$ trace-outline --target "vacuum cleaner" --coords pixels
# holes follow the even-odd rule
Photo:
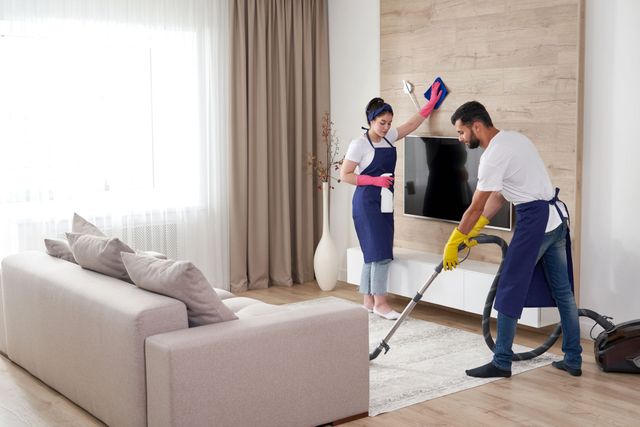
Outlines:
[[[586,309],[578,309],[579,315],[593,320],[604,329],[594,340],[594,353],[597,364],[603,371],[608,372],[640,373],[640,319],[625,322],[616,325],[610,321],[610,317],[601,315],[592,310]],[[482,316],[482,329],[485,342],[490,349],[494,352],[495,345],[490,328],[490,316],[508,245],[503,239],[497,236],[481,234],[473,239],[479,244],[497,244],[502,250],[502,260],[486,299]],[[421,299],[426,291],[443,269],[443,262],[439,263],[433,273],[404,309],[387,334],[369,356],[369,360],[375,359],[383,350],[385,354],[390,350],[389,341],[406,318]],[[513,361],[529,360],[546,352],[557,340],[563,331],[559,322],[550,335],[538,348],[522,353],[514,353]],[[458,251],[464,250],[467,245],[461,244]],[[470,248],[467,252],[461,263],[469,256]]]

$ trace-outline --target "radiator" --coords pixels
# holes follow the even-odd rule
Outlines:
[[[164,254],[171,259],[177,259],[178,246],[177,231],[177,224],[150,224],[130,226],[123,224],[123,227],[118,234],[122,235],[122,240],[132,248],[138,250],[156,251]],[[105,232],[109,236],[110,234]]]
[[[176,222],[164,223],[132,224],[125,218],[122,223],[121,227],[115,227],[109,219],[99,218],[93,221],[105,235],[111,237],[118,237],[133,249],[144,251],[154,251],[162,253],[171,259],[177,259],[178,251],[178,228]],[[42,238],[55,238],[66,239],[65,232],[71,230],[71,221],[49,221],[40,223],[28,220],[18,222],[16,232],[17,246],[14,250],[43,249]]]

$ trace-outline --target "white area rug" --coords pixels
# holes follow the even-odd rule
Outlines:
[[[498,380],[498,378],[482,379],[468,377],[464,371],[485,364],[491,360],[492,354],[481,335],[408,317],[392,337],[389,343],[391,350],[386,354],[382,353],[370,363],[370,402],[369,415],[373,416]],[[369,314],[370,351],[376,348],[392,327],[394,321],[383,319],[376,315]],[[546,353],[532,360],[512,363],[512,375],[547,365],[560,357]],[[301,302],[296,304],[322,304],[336,299],[334,296],[315,300]],[[531,349],[523,346],[514,345],[514,352],[523,352]]]

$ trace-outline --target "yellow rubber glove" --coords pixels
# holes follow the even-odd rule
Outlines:
[[[468,234],[468,238],[464,242],[466,246],[470,248],[477,245],[477,241],[472,239],[473,238],[478,236],[483,228],[491,221],[483,215],[481,215],[472,229]]]
[[[445,270],[451,270],[455,269],[458,264],[458,248],[461,243],[468,239],[468,235],[464,234],[456,227],[450,236],[445,246],[443,256],[443,266]]]

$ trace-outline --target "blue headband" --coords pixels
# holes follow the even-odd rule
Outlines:
[[[391,106],[389,104],[385,103],[367,115],[367,119],[369,123],[370,122],[372,121],[377,117],[384,112],[388,112],[392,114],[393,116],[393,111]]]

